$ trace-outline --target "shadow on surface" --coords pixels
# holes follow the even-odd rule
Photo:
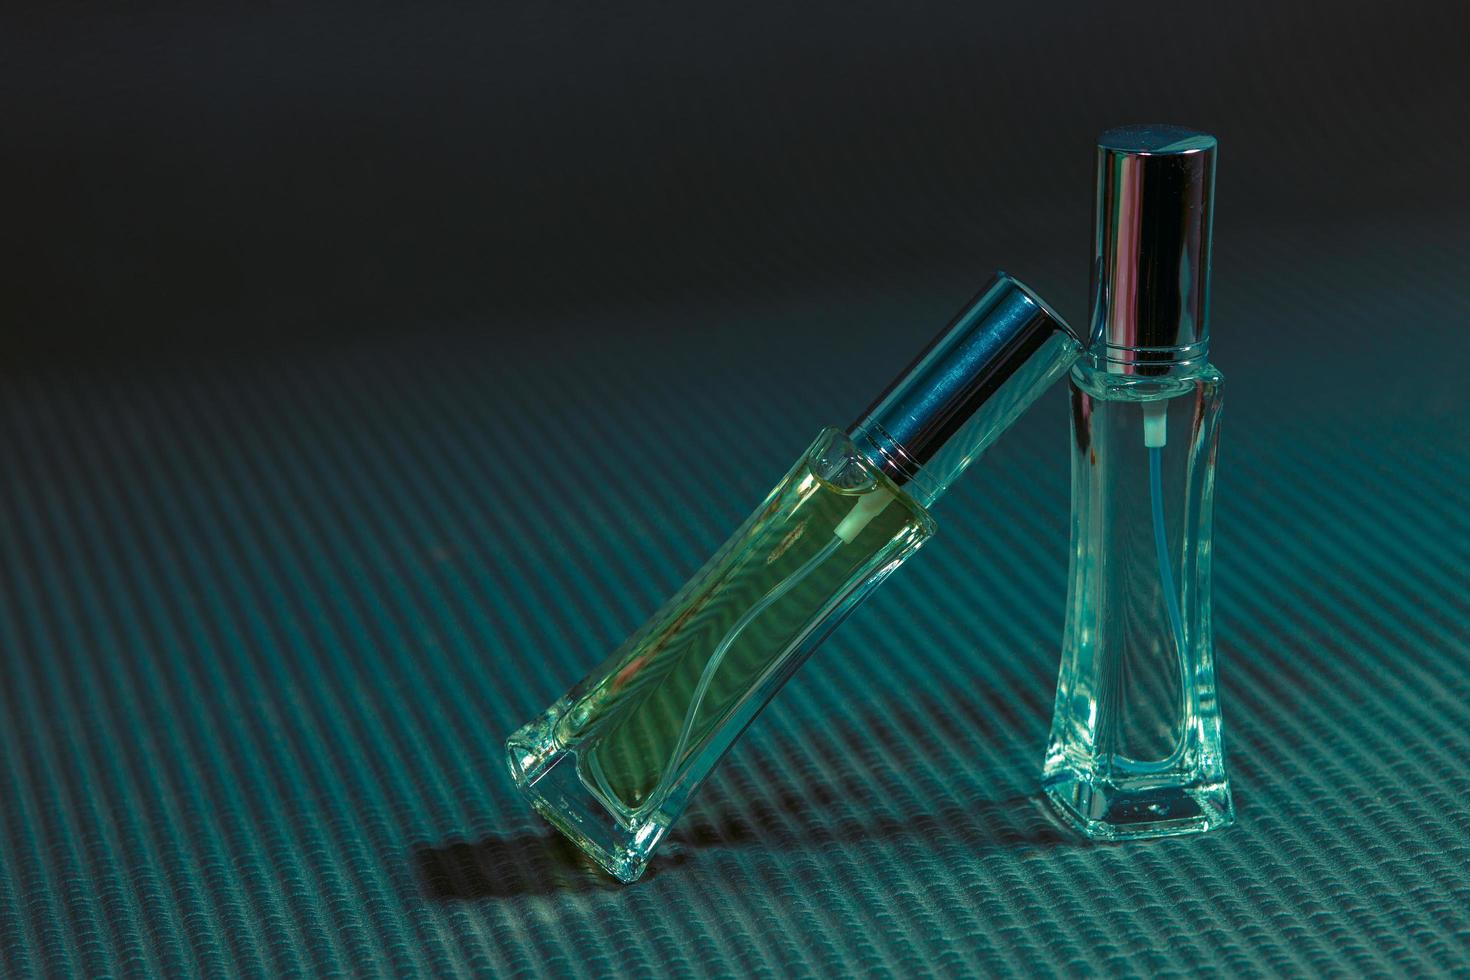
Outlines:
[[[756,844],[777,851],[798,847],[818,847],[834,844],[921,842],[930,846],[956,845],[973,854],[1004,847],[1049,847],[1074,842],[1070,832],[1052,816],[1037,794],[995,801],[983,800],[967,806],[957,803],[935,806],[910,815],[813,813],[811,796],[769,794],[743,800],[739,809],[707,808],[689,814],[684,824],[675,828],[670,840],[695,849]]]
[[[440,900],[464,900],[529,895],[572,894],[619,889],[620,885],[560,835],[548,828],[544,833],[529,832],[503,837],[489,837],[475,843],[459,842],[439,846],[423,845],[414,849],[415,872],[427,897]],[[650,867],[645,878],[658,872],[656,867]]]
[[[796,849],[841,844],[910,842],[927,846],[952,845],[974,855],[1003,846],[1049,847],[1076,841],[1035,796],[944,807],[903,819],[887,816],[850,819],[813,812],[814,798],[785,792],[772,800],[770,793],[746,799],[738,811],[706,806],[676,825],[667,842],[638,884],[651,880],[668,867],[680,865],[707,849],[757,846],[778,854]],[[419,846],[415,851],[415,869],[427,897],[441,901],[614,891],[623,888],[564,838],[548,829],[544,834],[531,832],[439,846]]]

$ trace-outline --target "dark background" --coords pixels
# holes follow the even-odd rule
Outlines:
[[[0,444],[7,456],[0,493],[0,946],[6,973],[568,972],[811,973],[1378,973],[1464,969],[1470,941],[1463,802],[1470,797],[1470,542],[1465,361],[1470,352],[1470,22],[1461,4],[551,4],[29,4],[0,13]],[[821,651],[738,744],[640,885],[618,890],[582,866],[529,814],[502,771],[499,742],[601,659],[720,543],[823,424],[846,424],[997,266],[1026,279],[1078,324],[1086,320],[1094,134],[1140,120],[1193,125],[1219,135],[1213,354],[1229,377],[1216,544],[1217,647],[1240,825],[1219,837],[1116,848],[1083,846],[1050,824],[1033,799],[1055,675],[1066,567],[1066,408],[1053,392],[936,509],[941,535]]]
[[[1082,319],[1090,233],[1091,136],[1122,121],[1173,121],[1214,131],[1222,141],[1219,221],[1222,321],[1233,340],[1252,328],[1227,316],[1248,234],[1287,239],[1295,278],[1349,293],[1406,271],[1384,263],[1414,250],[1387,222],[1449,234],[1462,227],[1470,186],[1464,178],[1467,21],[1459,4],[1048,4],[1031,11],[961,3],[732,5],[347,4],[51,4],[7,20],[4,179],[8,197],[5,319],[19,351],[70,354],[98,343],[115,350],[255,348],[289,340],[450,328],[489,332],[536,352],[525,318],[580,318],[595,332],[610,312],[788,307],[835,290],[858,304],[897,286],[935,294],[940,309],[1000,263],[1030,276],[1073,317]],[[1321,327],[1304,316],[1293,336]]]

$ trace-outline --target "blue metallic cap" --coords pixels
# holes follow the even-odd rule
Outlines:
[[[1028,287],[1001,271],[990,281],[848,430],[859,451],[894,481],[905,486],[927,506],[1051,384],[1070,367],[1081,348],[1071,327]]]

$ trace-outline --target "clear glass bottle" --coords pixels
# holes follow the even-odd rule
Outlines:
[[[1208,360],[1208,279],[1215,140],[1194,131],[1154,126],[1109,131],[1100,139],[1096,276],[1092,342],[1071,373],[1072,437],[1072,545],[1069,598],[1055,713],[1043,771],[1044,791],[1063,814],[1089,837],[1116,840],[1202,832],[1231,824],[1235,814],[1226,769],[1214,667],[1210,578],[1213,495],[1222,375]]]
[[[936,531],[927,508],[1032,401],[1074,363],[1080,346],[1062,322],[1024,286],[1003,274],[976,297],[848,432],[827,428],[753,514],[694,577],[598,668],[507,741],[507,758],[513,780],[540,813],[618,879],[633,881],[697,788],[745,727],[812,651],[862,599]]]

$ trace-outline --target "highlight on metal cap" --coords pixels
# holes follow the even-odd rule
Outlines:
[[[1194,129],[1163,125],[1140,125],[1115,128],[1102,133],[1097,142],[1093,300],[1090,339],[1095,352],[1119,363],[1145,363],[1151,360],[1181,360],[1207,353],[1213,199],[1217,142],[1214,136]]]

